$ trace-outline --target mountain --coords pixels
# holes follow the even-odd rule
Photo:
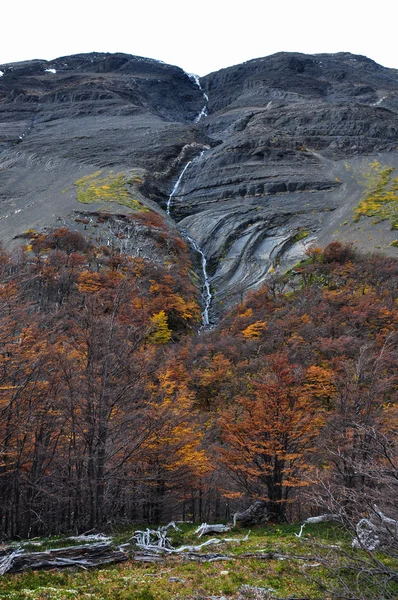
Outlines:
[[[302,257],[307,245],[324,245],[336,239],[352,243],[363,251],[379,250],[396,256],[396,184],[394,177],[398,162],[398,70],[385,68],[365,57],[347,53],[308,55],[284,52],[214,72],[200,79],[176,67],[149,59],[123,54],[92,53],[59,58],[53,61],[36,60],[0,66],[0,237],[8,247],[15,245],[26,230],[39,231],[65,225],[83,232],[98,243],[114,245],[127,252],[162,260],[154,231],[137,224],[126,226],[126,216],[152,211],[163,218],[172,232],[189,236],[207,259],[207,276],[213,292],[213,314],[237,302],[248,290],[257,288],[271,271],[286,269]],[[353,214],[364,194],[364,183],[379,195],[376,204]]]

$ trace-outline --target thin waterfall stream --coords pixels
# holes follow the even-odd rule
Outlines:
[[[202,93],[203,94],[204,102],[205,102],[203,107],[200,112],[195,119],[194,122],[197,123],[204,117],[206,117],[208,113],[207,111],[207,107],[209,99],[207,94],[204,91],[201,86],[199,76],[195,74],[189,74],[189,77],[194,80],[194,81]]]
[[[185,165],[178,178],[170,194],[167,202],[166,213],[169,217],[170,216],[170,212],[172,200],[179,188],[183,177],[192,160]]]
[[[194,249],[201,257],[201,263],[203,278],[202,296],[204,301],[204,309],[202,313],[202,318],[203,326],[207,328],[210,324],[209,317],[209,311],[211,303],[212,297],[209,279],[207,273],[207,261],[206,257],[204,253],[198,244],[195,239],[186,234],[184,235]]]
[[[188,235],[186,231],[181,229],[182,234],[190,244],[195,251],[200,255],[203,281],[202,292],[202,296],[204,304],[204,309],[202,312],[202,319],[203,327],[208,327],[210,324],[209,313],[212,297],[209,278],[207,272],[207,260],[205,254],[196,240]],[[198,156],[186,163],[173,187],[168,199],[166,212],[169,217],[172,206],[172,199],[176,196],[188,167],[194,162],[199,160],[204,155],[204,149]]]

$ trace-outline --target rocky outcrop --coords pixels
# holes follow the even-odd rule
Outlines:
[[[307,243],[325,244],[338,236],[368,250],[377,245],[392,253],[398,250],[388,245],[395,237],[386,224],[380,226],[379,238],[370,240],[352,220],[352,211],[361,196],[361,187],[351,174],[375,158],[398,167],[398,71],[381,67],[365,57],[345,53],[309,56],[295,53],[281,53],[225,69],[197,80],[177,67],[130,55],[93,53],[60,58],[50,62],[39,60],[0,66],[0,230],[0,236],[8,244],[25,229],[73,223],[82,206],[77,200],[76,180],[101,170],[102,174],[124,172],[133,180],[144,182],[131,188],[136,200],[165,216],[167,200],[179,175],[189,162],[170,208],[170,216],[182,230],[197,241],[207,258],[207,268],[214,297],[212,307],[214,313],[233,303],[262,282],[270,271],[285,268],[301,256]],[[94,214],[105,210],[120,215],[121,206],[99,201],[89,207]],[[129,249],[134,245],[134,236],[129,237]]]
[[[174,205],[174,214],[184,228],[198,239],[207,255],[216,296],[214,306],[228,305],[262,282],[268,273],[282,263],[283,269],[296,260],[310,243],[324,244],[339,236],[354,241],[364,250],[373,249],[368,236],[360,235],[355,224],[349,233],[339,231],[339,226],[347,220],[352,224],[352,211],[363,192],[346,166],[358,168],[377,157],[393,165],[397,165],[398,117],[398,71],[384,68],[364,57],[347,54],[306,56],[298,54],[280,53],[273,56],[255,60],[208,75],[200,81],[209,98],[208,117],[201,122],[202,131],[219,143],[190,165]],[[396,253],[389,245],[395,235],[385,229],[383,248]]]
[[[195,81],[179,68],[148,59],[121,54],[94,53],[60,58],[50,62],[38,60],[1,66],[0,89],[0,238],[8,245],[26,229],[37,229],[74,223],[74,214],[82,209],[120,213],[120,204],[96,202],[85,208],[77,200],[76,181],[101,170],[104,177],[111,169],[115,173],[122,172],[138,180],[148,173],[167,172],[169,181],[179,169],[178,157],[185,161],[184,147],[192,145],[201,148],[207,137],[192,124],[203,107],[203,94]],[[155,210],[162,210],[134,186],[134,198]]]

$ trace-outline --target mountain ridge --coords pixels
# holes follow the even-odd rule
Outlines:
[[[175,223],[198,243],[207,258],[209,280],[214,294],[212,309],[215,314],[238,301],[248,290],[257,288],[271,271],[287,268],[301,257],[309,243],[324,245],[335,239],[353,243],[362,251],[378,249],[396,256],[397,250],[392,244],[397,237],[386,219],[375,226],[366,215],[356,222],[352,215],[363,194],[363,186],[356,180],[375,160],[394,168],[398,167],[398,70],[384,67],[365,57],[348,53],[308,55],[282,52],[226,68],[199,78],[159,61],[118,53],[89,53],[45,61],[37,60],[1,65],[0,90],[0,235],[8,246],[26,229],[50,228],[60,224],[79,229],[109,244],[120,244],[108,227],[99,235],[98,230],[76,224],[81,211],[129,214],[134,209],[102,199],[82,208],[75,182],[101,171],[99,178],[104,182],[111,172],[125,174],[129,194],[147,209],[157,212],[175,230]],[[186,169],[170,208],[170,217],[165,214],[168,198],[182,170]],[[123,250],[135,253],[134,239]]]

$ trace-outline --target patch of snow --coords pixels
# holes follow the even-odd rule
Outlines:
[[[45,73],[46,72],[54,74],[56,73],[56,69],[52,68],[48,68],[50,69],[45,69]]]
[[[22,209],[16,209],[14,212],[14,214],[16,214],[22,211]]]
[[[2,71],[0,71],[0,76],[1,78],[4,74],[4,72]]]

